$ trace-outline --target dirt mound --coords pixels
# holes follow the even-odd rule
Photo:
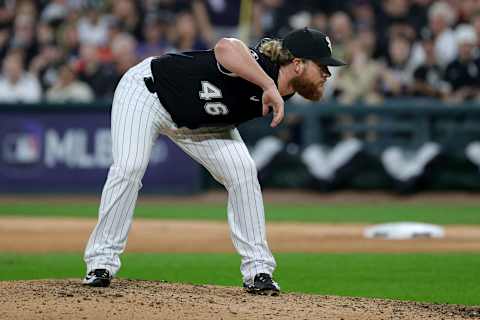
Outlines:
[[[404,319],[412,320],[421,319],[465,319],[480,318],[480,308],[468,307],[456,305],[437,305],[421,303],[374,299],[295,294],[283,294],[277,297],[251,296],[239,288],[200,285],[172,284],[162,282],[116,279],[110,288],[95,288],[83,287],[78,280],[56,280],[10,281],[0,282],[0,306],[0,319],[10,320],[15,319],[155,319],[339,319],[349,320]]]

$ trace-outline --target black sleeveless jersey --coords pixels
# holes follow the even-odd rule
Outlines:
[[[262,116],[262,106],[261,102],[263,91],[260,87],[230,72],[217,63],[213,50],[171,53],[152,59],[151,66],[153,79],[146,79],[146,83],[149,90],[156,93],[160,101],[178,127],[187,127],[193,129],[201,127],[206,127],[232,125],[237,125],[254,118]],[[256,49],[250,49],[251,54],[267,74],[277,83],[279,66],[271,61],[268,57],[262,54]],[[292,97],[287,95],[284,100]]]

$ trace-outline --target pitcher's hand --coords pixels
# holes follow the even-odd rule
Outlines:
[[[271,123],[271,127],[276,127],[283,120],[284,116],[284,101],[275,85],[273,85],[266,88],[263,93],[262,97],[263,111],[263,116],[267,115],[269,111],[270,106],[273,110],[273,119]]]

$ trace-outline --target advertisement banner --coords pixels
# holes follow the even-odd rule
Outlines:
[[[0,192],[69,192],[73,191],[90,192],[101,192],[110,166],[112,162],[110,126],[110,114],[104,110],[77,110],[71,111],[58,110],[54,112],[49,111],[27,112],[1,112],[0,117]],[[201,181],[201,170],[198,164],[186,155],[168,137],[160,136],[153,148],[148,168],[142,181],[143,185],[142,192],[190,193],[199,190]]]

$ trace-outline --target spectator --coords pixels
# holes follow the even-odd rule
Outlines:
[[[40,53],[32,60],[29,70],[34,75],[39,79],[43,91],[44,91],[51,87],[56,82],[58,75],[59,69],[64,61],[64,54],[60,47],[53,43],[49,43],[51,44],[46,44],[40,49]]]
[[[405,96],[410,94],[410,86],[412,78],[412,68],[409,61],[411,45],[407,39],[400,36],[398,36],[391,39],[389,47],[386,67],[382,70],[382,90],[384,95],[390,97],[398,97]]]
[[[66,19],[68,14],[69,8],[66,0],[53,0],[48,2],[48,3],[43,10],[41,14],[41,20],[46,22],[55,24],[59,24]]]
[[[377,43],[377,35],[373,29],[363,27],[358,30],[355,38],[359,40],[359,41],[362,45],[363,49],[366,50],[368,56],[372,58],[372,59],[376,59],[380,58],[380,53],[378,49],[379,49]]]
[[[312,6],[310,3],[306,4],[300,1],[272,0],[260,0],[254,3],[254,23],[258,23],[255,21],[261,21],[261,25],[263,29],[263,34],[256,34],[256,38],[268,37],[273,38],[278,37],[282,37],[294,28],[294,25],[298,26],[299,20],[302,24],[302,27],[314,22],[317,23],[323,24],[323,28],[319,29],[325,31],[328,23],[325,21],[314,21],[316,14],[322,12],[321,10],[325,9],[325,1],[322,1],[322,8],[317,8],[318,6]],[[322,18],[328,20],[326,14]],[[314,12],[312,16],[310,16],[310,12]]]
[[[445,80],[451,85],[451,93],[449,94],[448,101],[454,103],[458,103],[480,97],[479,96],[480,82],[480,59],[474,56],[474,52],[477,42],[477,36],[474,28],[470,25],[463,24],[458,26],[455,33],[457,42],[459,49],[457,58],[447,66],[445,76]]]
[[[135,1],[131,0],[116,0],[112,2],[112,11],[113,17],[121,26],[122,31],[132,34],[136,39],[140,39],[142,32],[142,23],[140,9],[137,5]]]
[[[80,47],[80,43],[79,39],[78,32],[76,25],[72,23],[66,23],[60,28],[58,37],[59,39],[59,44],[62,49],[65,53],[66,59],[73,58],[77,58],[79,54]]]
[[[350,42],[346,49],[345,59],[350,68],[344,68],[338,72],[334,82],[334,93],[342,104],[351,104],[359,101],[371,104],[377,104],[382,100],[378,90],[378,85],[381,74],[381,69],[380,64],[372,60],[368,52],[359,40],[355,40]]]
[[[133,36],[127,33],[123,33],[116,36],[113,40],[111,46],[116,78],[114,85],[115,86],[123,75],[130,68],[138,62],[138,59],[136,55],[137,42]]]
[[[320,11],[316,11],[318,12],[314,12],[311,18],[310,26],[325,33],[328,33],[328,16],[324,13]]]
[[[30,15],[22,14],[15,17],[14,25],[13,36],[9,45],[9,48],[21,48],[25,54],[24,58],[27,66],[33,58],[37,53],[38,49],[36,41],[36,30],[35,32],[36,24],[35,17]]]
[[[455,23],[457,18],[454,8],[445,2],[435,2],[430,8],[428,12],[429,26],[434,38],[435,54],[439,64],[444,68],[457,56],[457,45],[454,32],[451,28]],[[422,63],[425,59],[425,53],[422,51]]]
[[[24,66],[22,53],[19,51],[9,52],[3,61],[2,68],[2,73],[0,77],[0,102],[15,103],[32,103],[39,102],[41,98],[41,88],[37,79],[32,75],[26,72]]]
[[[0,5],[0,27],[1,29],[9,27],[14,19],[15,15],[15,6],[14,8],[15,3],[14,2],[2,1],[2,5]]]
[[[10,35],[10,31],[8,27],[4,26],[0,26],[0,60],[4,60],[3,59],[6,54],[8,50],[9,44]]]
[[[107,44],[108,33],[109,23],[109,18],[105,15],[101,15],[98,7],[93,6],[89,6],[86,10],[86,14],[80,18],[77,24],[77,29],[80,43],[90,43],[99,46],[103,46]]]
[[[461,0],[463,1],[453,2],[456,4],[458,13],[458,22],[461,23],[471,23],[472,21],[473,16],[477,14],[480,8],[480,3],[476,0]]]
[[[276,0],[262,0],[254,2],[253,13],[253,21],[256,41],[264,37],[268,37],[273,38],[282,36],[288,32],[293,28],[290,21],[292,15],[299,11],[298,5],[296,1]]]
[[[350,18],[346,13],[338,11],[333,14],[330,18],[329,23],[329,28],[330,30],[329,35],[335,45],[334,47],[334,51],[332,54],[340,58],[344,57],[346,47],[348,42],[352,40],[354,36],[352,22]]]
[[[115,18],[113,18],[109,21],[108,28],[107,37],[107,41],[106,45],[102,46],[97,46],[97,54],[100,61],[105,63],[112,64],[113,62],[112,44],[115,38],[120,35],[124,33],[129,33],[124,31],[123,24]]]
[[[445,99],[448,89],[448,84],[443,79],[443,70],[438,63],[436,57],[434,47],[434,41],[430,32],[423,35],[422,45],[425,55],[425,62],[415,69],[413,76],[414,78],[414,84],[412,90],[413,96],[419,96],[436,98]]]
[[[477,51],[479,47],[480,49],[480,11],[479,11],[474,15],[472,17],[471,24],[474,28],[477,36],[477,46],[476,44]],[[479,55],[479,53],[476,54]]]
[[[375,28],[375,14],[373,6],[370,1],[366,0],[355,0],[351,2],[350,10],[354,19],[355,29],[371,29]]]
[[[80,80],[89,84],[93,90],[94,94],[97,99],[108,99],[113,97],[113,93],[116,86],[116,82],[119,77],[112,63],[103,63],[99,58],[97,46],[90,44],[85,44],[81,46],[79,59],[77,59],[74,65],[74,69]]]
[[[311,13],[305,10],[302,10],[297,12],[289,17],[289,26],[293,29],[300,29],[305,27],[311,25],[312,21],[312,17]]]
[[[197,50],[203,50],[208,48],[208,45],[202,40],[197,32],[197,29],[194,17],[191,12],[185,11],[180,13],[176,17],[175,24],[171,30],[170,35],[170,40],[176,50],[180,51]]]
[[[419,32],[424,29],[428,26],[428,12],[429,8],[433,2],[435,0],[411,0],[411,4],[410,8],[409,13],[411,16],[415,17],[415,23],[414,27],[417,31],[417,37],[421,37],[420,36]]]
[[[30,17],[35,21],[37,20],[38,16],[38,4],[36,4],[36,1],[26,0],[24,1],[12,1],[12,5],[14,8],[14,17],[22,16],[22,15]]]
[[[155,16],[149,16],[145,21],[143,29],[143,38],[144,40],[140,42],[137,48],[137,56],[141,59],[151,56],[157,56],[162,54],[170,48],[171,46],[166,39],[165,32],[166,34],[166,26],[162,24],[160,20]]]
[[[94,98],[94,94],[91,88],[85,83],[78,80],[77,79],[73,69],[69,65],[65,63],[60,69],[59,76],[55,84],[51,88],[47,90],[46,96],[46,100],[49,102],[59,103],[72,102],[91,102]]]
[[[194,0],[192,6],[193,13],[200,30],[200,33],[204,42],[209,46],[213,46],[216,41],[222,37],[228,36],[231,37],[240,37],[239,28],[240,8],[241,0]]]
[[[414,40],[416,35],[415,28],[417,24],[416,17],[410,14],[410,2],[407,0],[386,0],[381,2],[381,6],[377,9],[376,20],[376,29],[378,33],[378,43],[382,56],[388,55],[388,49],[391,37],[404,37],[410,41]]]
[[[36,38],[38,47],[41,47],[48,44],[53,43],[56,39],[55,40],[55,35],[54,28],[46,22],[41,21],[37,24],[36,31]]]

